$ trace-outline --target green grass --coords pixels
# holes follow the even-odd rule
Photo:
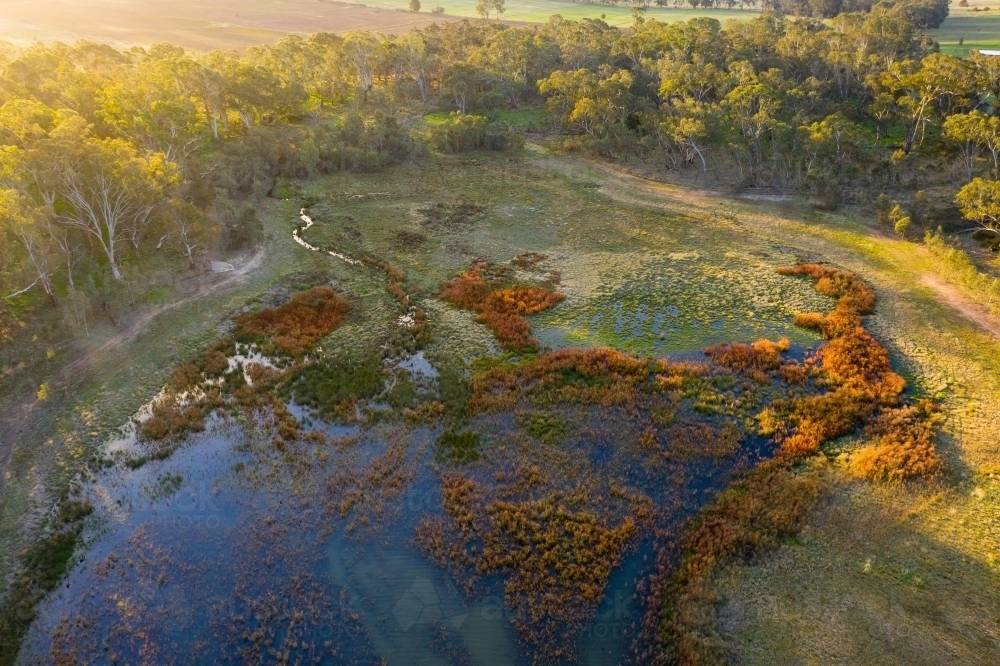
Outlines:
[[[479,449],[481,442],[480,435],[474,431],[457,432],[453,430],[447,430],[440,435],[437,440],[437,457],[442,460],[446,460],[456,464],[463,464],[472,462],[479,459],[480,455]]]
[[[950,15],[939,29],[930,31],[930,35],[941,45],[941,52],[966,58],[972,49],[1000,49],[1000,3],[994,3],[989,12],[972,12],[970,8],[959,8],[953,2]],[[989,2],[980,2],[979,5],[988,6]],[[960,46],[959,40],[964,40]]]
[[[317,224],[306,233],[307,240],[351,254],[365,253],[383,258],[404,271],[422,306],[431,311],[433,331],[446,320],[469,333],[434,334],[430,350],[471,360],[491,339],[485,328],[471,322],[472,316],[454,312],[431,299],[441,284],[466,268],[473,255],[504,264],[524,252],[540,252],[550,257],[539,266],[542,271],[559,271],[566,302],[531,318],[536,337],[549,346],[606,345],[641,354],[698,351],[708,343],[785,336],[800,344],[813,345],[816,335],[790,325],[793,313],[823,309],[824,300],[805,284],[780,278],[773,269],[797,261],[794,247],[748,235],[737,220],[721,217],[697,220],[682,214],[665,215],[633,206],[620,206],[587,186],[538,167],[528,156],[478,154],[438,158],[396,168],[390,180],[380,175],[340,174],[303,184],[303,194],[320,200],[310,209]],[[465,222],[445,225],[431,224],[420,211],[434,204],[454,205],[474,201],[486,210]],[[425,240],[418,244],[399,241],[417,234]],[[346,339],[351,331],[338,331],[333,338]],[[379,195],[356,199],[351,196],[366,193]]]
[[[507,0],[506,11],[501,18],[505,21],[532,22],[543,23],[556,14],[570,20],[579,20],[585,18],[603,18],[609,25],[623,27],[632,26],[633,20],[628,6],[609,6],[568,2],[556,0]],[[746,20],[760,14],[755,10],[693,9],[685,3],[683,8],[662,8],[651,6],[644,16],[664,22],[685,21],[696,17],[707,16],[724,22],[728,19]],[[476,12],[477,0],[429,0],[422,4],[422,12],[427,12],[437,6],[444,7],[448,16],[480,18]],[[408,0],[366,0],[360,4],[387,9],[408,9]]]

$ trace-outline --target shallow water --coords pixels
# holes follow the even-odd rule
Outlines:
[[[87,663],[272,662],[317,659],[317,663],[459,664],[531,664],[532,652],[513,631],[500,577],[485,581],[470,597],[462,593],[448,574],[428,561],[411,542],[419,519],[442,511],[442,498],[433,467],[433,431],[384,428],[361,433],[357,446],[276,455],[254,428],[215,418],[206,432],[193,437],[165,461],[151,461],[135,471],[112,467],[84,486],[83,493],[96,507],[85,534],[91,545],[62,587],[43,604],[21,655],[21,663],[45,663],[62,654]],[[603,601],[576,645],[584,665],[617,664],[629,653],[643,608],[634,586],[655,559],[651,543],[645,539],[610,578]],[[706,502],[736,468],[771,453],[761,441],[748,440],[740,456],[724,461],[694,460],[654,474],[631,466],[624,474],[661,507],[664,524],[675,524]],[[404,494],[360,507],[355,520],[345,521],[324,506],[329,480],[346,469],[362,470],[392,445],[402,445],[406,455],[401,467],[408,477]],[[596,421],[588,434],[565,442],[568,451],[588,452],[596,467],[618,464],[613,423],[603,431]],[[515,422],[503,416],[480,418],[474,425],[492,442],[504,441]]]
[[[60,656],[84,663],[229,663],[488,664],[532,664],[533,651],[513,630],[500,576],[483,581],[467,596],[449,573],[431,563],[412,542],[419,519],[443,512],[433,453],[436,430],[387,425],[374,428],[326,423],[293,403],[288,408],[303,425],[343,443],[275,450],[269,434],[251,425],[216,420],[163,461],[151,461],[135,471],[120,465],[100,472],[81,492],[96,508],[83,534],[90,547],[61,587],[43,603],[20,656],[21,663],[47,663]],[[687,352],[693,356],[708,343],[785,335],[797,343],[795,355],[815,342],[815,335],[790,326],[791,314],[825,304],[806,283],[774,275],[772,263],[726,250],[732,243],[706,243],[704,238],[675,238],[671,253],[575,254],[549,260],[561,273],[566,302],[531,319],[534,335],[547,347],[603,345],[644,355]],[[724,459],[694,458],[649,468],[618,450],[626,415],[597,412],[566,417],[578,427],[557,453],[595,473],[616,477],[651,498],[659,511],[658,528],[676,527],[723,488],[734,473],[773,453],[768,442],[749,437],[737,455]],[[644,609],[635,583],[650,572],[656,553],[648,535],[628,552],[609,580],[599,607],[574,644],[583,665],[602,666],[627,662]],[[366,488],[347,516],[331,507],[332,487],[348,486],[395,446],[404,451],[398,494],[386,488]],[[505,445],[519,436],[516,416],[506,414],[480,417],[472,426],[483,435],[485,449],[503,457]],[[390,372],[406,372],[418,387],[434,385],[438,371],[421,352],[395,363]],[[107,450],[136,448],[133,428]],[[472,465],[463,472],[486,479],[487,468]],[[361,263],[347,255],[325,251],[351,267]],[[230,365],[267,361],[245,353]],[[305,248],[320,252],[295,230],[295,241]],[[569,489],[576,480],[569,474],[555,483]],[[793,263],[778,250],[773,262]],[[303,232],[313,224],[302,211]]]
[[[626,264],[614,255],[587,255],[559,265],[562,273],[561,291],[568,296],[561,305],[531,318],[534,335],[543,345],[552,348],[587,345],[607,346],[641,355],[660,356],[670,353],[695,351],[715,343],[785,337],[810,347],[819,338],[811,332],[791,325],[795,312],[822,310],[827,305],[808,284],[776,275],[774,267],[795,261],[775,252],[776,263],[726,251],[713,252],[701,244],[698,252],[638,255]]]

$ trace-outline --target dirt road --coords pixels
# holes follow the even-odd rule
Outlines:
[[[237,259],[238,268],[231,272],[218,275],[216,279],[202,282],[195,291],[179,299],[158,306],[144,312],[126,327],[62,368],[48,383],[53,390],[67,384],[72,378],[77,377],[105,361],[107,356],[124,345],[136,339],[154,319],[168,312],[212,294],[221,293],[243,282],[263,266],[267,256],[267,250],[262,247],[242,261]],[[32,413],[39,403],[34,394],[29,394],[14,402],[0,414],[0,491],[4,489],[9,461],[15,445],[22,435]]]

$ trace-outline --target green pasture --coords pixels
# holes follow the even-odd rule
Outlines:
[[[633,22],[629,6],[610,6],[550,0],[511,0],[506,3],[506,11],[501,18],[506,21],[545,23],[552,15],[559,14],[565,19],[574,20],[603,18],[610,26],[629,27]],[[686,21],[692,18],[706,16],[723,21],[734,18],[744,20],[759,15],[757,10],[693,9],[685,2],[683,8],[650,6],[644,17],[664,22]],[[422,3],[421,14],[439,6],[445,8],[445,15],[475,18],[480,18],[476,11],[477,0],[428,0]],[[378,8],[403,10],[408,8],[410,0],[366,0],[363,4]]]

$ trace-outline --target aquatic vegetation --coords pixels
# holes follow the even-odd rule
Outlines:
[[[481,439],[478,433],[474,431],[457,432],[453,430],[446,430],[437,439],[437,458],[449,461],[455,464],[465,464],[479,459]]]
[[[327,482],[325,502],[329,513],[342,519],[351,517],[345,528],[349,534],[362,526],[378,526],[387,512],[399,509],[398,502],[408,486],[413,474],[406,466],[406,455],[402,442],[395,442],[368,464],[358,469],[344,469],[333,474]]]
[[[777,545],[780,540],[797,532],[800,524],[818,502],[826,487],[821,475],[811,470],[797,472],[789,459],[783,457],[762,463],[741,480],[731,485],[689,524],[679,544],[680,562],[673,566],[673,551],[664,548],[659,555],[658,574],[651,578],[648,594],[648,610],[643,629],[651,636],[641,657],[652,664],[725,664],[724,646],[714,632],[714,606],[718,598],[711,584],[711,577],[718,566],[733,557],[751,557]]]
[[[13,640],[22,636],[37,615],[37,605],[45,596],[59,585],[71,565],[71,559],[78,545],[83,526],[82,521],[93,512],[93,506],[86,500],[66,498],[60,505],[46,536],[33,544],[24,551],[21,558],[22,567],[12,579],[6,593],[4,610],[0,616],[0,659],[13,664],[18,654],[19,641]]]
[[[745,436],[731,421],[718,428],[705,423],[693,423],[675,424],[663,431],[662,438],[667,447],[666,454],[671,457],[689,458],[693,457],[724,458],[736,454]]]
[[[478,568],[483,575],[511,571],[504,584],[505,601],[513,612],[513,622],[520,635],[538,647],[535,662],[547,663],[574,656],[568,650],[574,636],[594,614],[594,608],[603,596],[610,574],[619,564],[624,553],[638,532],[635,520],[630,517],[615,525],[607,525],[591,512],[572,508],[581,500],[556,494],[539,500],[520,503],[495,502],[486,507],[490,528],[482,535],[483,546]]]
[[[526,432],[545,444],[554,445],[560,443],[566,436],[566,426],[558,416],[550,412],[534,411],[523,420],[523,427]]]
[[[328,287],[315,287],[290,298],[289,302],[277,308],[270,308],[237,317],[234,337],[240,343],[264,343],[263,352],[268,355],[280,352],[293,357],[301,356],[314,344],[338,327],[350,306],[333,290]]]
[[[590,511],[582,491],[570,494],[555,492],[536,500],[513,501],[490,498],[491,490],[460,474],[443,474],[440,480],[446,517],[425,518],[416,529],[416,543],[438,564],[452,571],[466,590],[470,592],[481,578],[502,573],[505,604],[512,610],[514,627],[522,638],[536,647],[535,663],[554,663],[563,658],[572,658],[575,638],[586,623],[593,619],[597,603],[603,596],[609,577],[652,516],[652,502],[648,497],[618,489],[617,498],[631,505],[631,515],[617,518]],[[538,468],[519,469],[515,483],[522,487],[537,487],[541,479]]]
[[[385,379],[381,364],[373,355],[354,361],[333,356],[303,366],[294,371],[287,384],[288,395],[298,404],[312,409],[322,417],[340,421],[353,421],[355,417],[355,407],[358,400],[374,397],[384,389]]]
[[[779,456],[756,467],[746,478],[732,485],[690,523],[680,543],[678,566],[669,566],[670,553],[661,552],[660,573],[651,581],[649,610],[645,622],[651,663],[694,665],[724,663],[724,650],[714,630],[715,593],[711,581],[717,567],[731,558],[753,556],[775,546],[780,539],[794,534],[826,488],[821,465],[801,467],[799,460],[816,452],[826,442],[854,431],[867,422],[866,436],[874,440],[855,454],[852,464],[857,473],[872,480],[899,480],[938,472],[941,463],[934,447],[933,409],[928,402],[915,406],[901,404],[905,381],[892,370],[888,353],[864,328],[861,317],[874,311],[875,293],[856,275],[825,266],[808,264],[779,270],[784,275],[804,275],[816,281],[816,290],[837,300],[837,308],[827,315],[812,314],[796,317],[796,323],[819,330],[827,340],[805,364],[817,375],[817,385],[828,389],[825,393],[775,400],[757,415],[759,431],[780,443]],[[767,363],[767,353],[760,362],[751,349],[742,349],[734,356],[752,372],[761,372],[761,363]],[[710,352],[722,361],[733,355],[732,345]]]
[[[525,396],[538,406],[561,403],[580,404],[597,404],[607,407],[633,402],[642,386],[653,392],[682,388],[685,379],[705,376],[709,370],[708,365],[693,363],[672,363],[642,359],[610,349],[599,348],[586,350],[568,349],[542,354],[537,358],[515,366],[498,366],[472,377],[470,406],[474,412],[502,411],[511,409]]]
[[[60,504],[56,515],[54,521],[56,525],[73,523],[83,519],[93,513],[93,506],[88,500],[66,500]]]
[[[538,341],[531,336],[531,327],[525,317],[550,309],[566,298],[547,286],[528,286],[513,284],[512,276],[508,268],[485,262],[477,261],[468,271],[444,284],[441,289],[440,298],[449,303],[478,313],[477,321],[491,329],[506,349],[513,351],[537,349]]]
[[[515,364],[494,364],[474,374],[470,382],[469,414],[484,437],[501,423],[515,422],[528,437],[509,434],[489,440],[477,463],[461,475],[442,473],[439,478],[446,516],[426,516],[416,528],[416,542],[432,561],[447,569],[470,595],[494,575],[502,576],[505,603],[512,609],[514,629],[531,646],[537,663],[551,663],[574,657],[580,631],[593,618],[609,578],[627,552],[659,521],[668,520],[647,493],[658,493],[670,465],[696,465],[708,457],[724,469],[735,461],[747,437],[741,420],[716,414],[698,416],[698,405],[711,403],[748,417],[769,392],[713,363],[643,359],[613,350],[597,348],[550,351]]]
[[[152,405],[152,416],[139,424],[139,431],[145,437],[152,440],[161,440],[171,437],[178,437],[190,433],[204,431],[205,421],[205,405],[201,401],[185,404],[173,393],[166,393]]]
[[[789,426],[787,437],[782,438],[782,450],[791,456],[807,455],[817,450],[824,442],[852,431],[864,420],[883,407],[892,407],[898,403],[905,387],[904,379],[893,371],[887,350],[864,329],[860,315],[873,311],[875,300],[873,292],[855,275],[827,267],[809,264],[789,269],[781,269],[784,275],[805,275],[816,280],[816,289],[838,300],[836,309],[824,317],[815,315],[797,319],[797,323],[818,327],[827,341],[808,362],[818,368],[822,379],[831,388],[827,393],[776,402],[771,408],[786,414]]]

